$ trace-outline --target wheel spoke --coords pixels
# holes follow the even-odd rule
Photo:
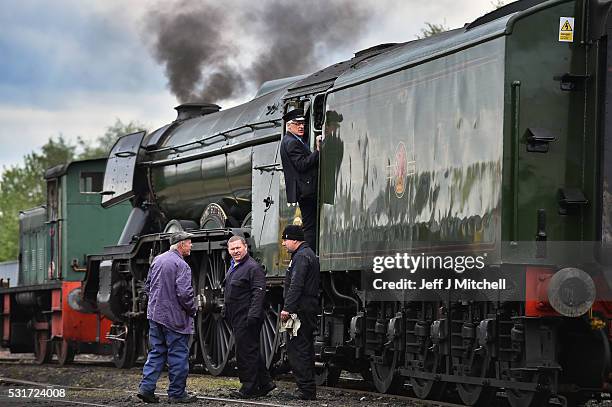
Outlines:
[[[279,334],[277,331],[276,314],[273,306],[269,305],[264,309],[264,316],[261,328],[260,337],[260,353],[266,364],[266,367],[270,367],[274,360],[278,345],[278,341],[277,339]]]
[[[135,326],[131,324],[127,326],[119,326],[116,328],[119,332],[115,331],[114,333],[118,333],[125,332],[124,337],[124,341],[113,341],[112,347],[113,349],[113,361],[116,367],[123,369],[129,368],[133,366],[136,358],[137,346],[137,335]]]
[[[268,327],[264,325],[263,327],[262,325],[262,335],[263,337],[261,345],[263,347],[264,355],[265,360],[267,361],[272,347],[270,332],[268,331]]]
[[[225,334],[223,324],[221,321],[218,331],[219,331],[219,340],[221,352],[221,355],[226,353],[228,348]]]
[[[489,406],[496,394],[496,389],[488,386],[464,384],[459,383],[457,386],[457,390],[460,398],[466,405],[473,406]],[[470,366],[470,377],[487,377],[490,367],[491,362],[488,356],[475,353],[474,361],[472,366]]]
[[[215,338],[215,348],[216,352],[215,354],[215,358],[214,362],[218,367],[223,358],[224,353],[222,347],[222,338],[220,337],[220,333],[218,329]]]
[[[49,362],[51,358],[51,346],[49,343],[49,331],[36,331],[34,341],[35,339],[35,357],[36,363],[41,364]]]
[[[225,271],[225,264],[220,252],[214,252],[205,256],[201,264],[199,290],[205,297],[205,304],[200,312],[202,313],[200,328],[200,344],[205,364],[210,373],[214,375],[222,374],[232,356],[233,346],[232,335],[228,325],[221,315],[221,308],[223,292],[221,285]]]

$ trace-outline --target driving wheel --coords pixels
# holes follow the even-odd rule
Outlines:
[[[54,351],[58,359],[58,363],[61,367],[74,361],[75,353],[75,349],[73,345],[68,341],[64,339],[62,339],[54,342]]]
[[[51,359],[52,354],[51,350],[51,346],[49,343],[49,330],[36,330],[34,337],[34,347],[35,363],[40,364],[48,363]]]
[[[229,372],[228,361],[233,357],[234,339],[232,330],[222,314],[223,304],[223,291],[222,284],[227,266],[220,250],[204,255],[201,266],[197,293],[200,297],[201,308],[197,318],[197,330],[203,358],[206,368],[212,375],[216,376]]]

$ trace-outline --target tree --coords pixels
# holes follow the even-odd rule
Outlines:
[[[44,172],[54,166],[67,163],[77,158],[84,159],[106,157],[117,139],[124,135],[138,131],[143,130],[144,126],[136,122],[123,123],[120,119],[116,119],[115,123],[107,128],[105,134],[98,137],[94,143],[88,142],[79,137],[77,141],[78,147],[82,152],[76,155],[77,147],[66,141],[62,135],[49,139],[39,152],[32,152],[24,157],[23,165],[17,166],[12,166],[4,171],[0,178],[0,261],[16,259],[18,255],[19,217],[19,211],[32,208],[46,203],[46,182],[44,178]]]
[[[133,133],[138,131],[145,130],[144,126],[140,123],[132,121],[126,124],[117,118],[114,124],[110,126],[108,126],[104,135],[100,136],[96,139],[96,144],[92,145],[88,142],[79,137],[77,142],[82,151],[77,158],[83,159],[107,157],[111,149],[118,138],[127,134]]]
[[[449,30],[450,29],[443,24],[445,23],[439,24],[432,23],[428,22],[424,22],[426,27],[421,29],[421,35],[417,35],[418,40],[419,39],[423,39]]]
[[[448,28],[445,24],[446,23],[438,24],[427,22],[425,22],[425,27],[421,29],[421,33],[419,36],[417,33],[417,39],[423,39],[449,30],[449,26]],[[498,9],[502,7],[511,2],[510,0],[493,0],[490,2],[494,9]]]
[[[61,135],[56,139],[50,138],[46,144],[41,148],[41,153],[33,152],[25,156],[23,166],[12,166],[4,171],[0,180],[0,261],[16,259],[18,255],[19,217],[19,211],[42,205],[46,200],[46,183],[43,176],[46,169],[70,161],[74,158],[75,146],[70,144]]]
[[[495,8],[493,9],[498,9],[504,6],[510,2],[507,0],[493,0],[495,1],[491,1],[491,5]]]

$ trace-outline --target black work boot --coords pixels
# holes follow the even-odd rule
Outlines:
[[[293,398],[303,400],[316,400],[316,394],[306,393],[300,390],[298,390],[292,394]]]
[[[257,396],[259,397],[268,395],[270,392],[277,388],[277,385],[272,380],[265,385],[261,386],[259,390],[257,392]]]
[[[152,393],[141,393],[140,390],[137,394],[137,397],[146,403],[159,403],[160,401],[159,397]]]
[[[241,390],[234,390],[230,393],[232,398],[241,399],[250,399],[258,396],[260,394],[256,393],[248,393],[244,392],[241,388]]]
[[[177,398],[173,397],[169,397],[168,401],[170,404],[174,404],[191,403],[197,402],[197,395],[190,393],[186,393],[181,397]]]

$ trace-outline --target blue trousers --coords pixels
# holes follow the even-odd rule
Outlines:
[[[186,381],[189,371],[189,334],[183,334],[173,331],[165,326],[149,320],[149,344],[150,348],[146,362],[143,368],[143,377],[139,386],[140,393],[153,394],[155,391],[157,382],[166,362],[168,363],[168,373],[169,379],[168,396],[174,398],[180,398],[185,396]]]

